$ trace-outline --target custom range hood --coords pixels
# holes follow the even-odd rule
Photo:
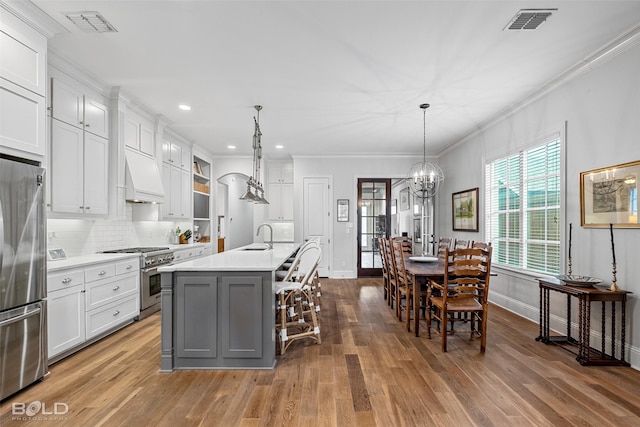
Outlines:
[[[126,168],[125,183],[126,187],[125,194],[125,198],[127,202],[141,203],[164,203],[164,197],[165,193],[163,188],[161,174],[157,162],[153,159],[133,150],[125,149]]]

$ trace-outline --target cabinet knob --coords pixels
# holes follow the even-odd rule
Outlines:
[[[120,313],[120,311],[116,310],[113,314],[114,317],[119,315]]]
[[[73,280],[70,278],[64,278],[61,282],[61,283],[66,284],[71,282]]]
[[[126,269],[129,270],[133,268],[132,265],[127,265]]]
[[[84,121],[80,121],[79,124],[83,125],[84,123]]]
[[[119,286],[115,286],[113,289],[113,291],[117,291],[121,288]]]
[[[88,123],[84,126],[88,128],[89,126],[90,128],[90,124]]]
[[[102,276],[106,274],[106,271],[102,270],[104,271],[101,271],[97,274],[101,276]]]
[[[88,206],[84,208],[86,209],[84,210],[89,210],[90,208],[90,206]]]

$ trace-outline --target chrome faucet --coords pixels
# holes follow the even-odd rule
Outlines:
[[[263,223],[258,226],[256,235],[257,237],[260,233],[260,229],[264,226],[268,227],[270,231],[270,239],[268,243],[269,247],[269,249],[273,249],[273,230],[271,225],[267,223]]]

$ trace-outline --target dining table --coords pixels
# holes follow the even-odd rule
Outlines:
[[[443,281],[444,279],[445,263],[443,259],[438,259],[434,261],[418,261],[415,259],[424,259],[429,257],[417,257],[407,256],[405,259],[405,267],[407,274],[416,288],[420,285],[420,289],[428,285],[429,280]],[[415,336],[419,337],[419,321],[420,297],[416,298],[414,294],[413,301],[413,306],[414,320],[413,318]]]

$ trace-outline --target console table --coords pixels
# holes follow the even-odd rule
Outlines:
[[[539,335],[535,340],[548,344],[557,344],[574,353],[571,349],[577,345],[577,355],[576,360],[583,365],[607,365],[630,366],[625,360],[625,338],[626,302],[628,291],[612,291],[604,287],[581,287],[568,285],[555,278],[538,279],[540,291],[540,308]],[[567,331],[566,336],[550,336],[550,314],[549,310],[550,296],[550,290],[567,295]],[[601,302],[601,346],[600,350],[590,347],[591,307],[591,302]],[[578,304],[578,339],[571,337],[571,297],[576,297]],[[610,336],[611,344],[609,354],[606,350],[606,340],[607,334],[605,308],[607,302],[611,302],[611,323]],[[618,334],[616,329],[616,303],[619,303],[621,311],[621,323]],[[619,347],[615,344],[619,343]]]

